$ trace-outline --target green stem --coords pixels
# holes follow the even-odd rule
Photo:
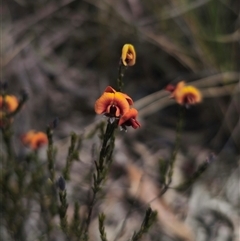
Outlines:
[[[13,159],[13,154],[14,156],[13,151],[12,144],[11,140],[12,134],[10,127],[5,127],[7,128],[2,128],[2,133],[4,142],[6,146],[7,150],[8,159],[6,160],[12,161]]]
[[[131,241],[136,241],[140,240],[145,233],[147,233],[150,228],[156,220],[157,216],[157,212],[155,211],[151,211],[153,210],[149,207],[146,211],[145,216],[142,223],[140,228],[138,232],[134,232],[133,237],[132,235]]]
[[[72,133],[71,136],[71,143],[68,150],[68,154],[66,162],[66,165],[63,171],[63,176],[65,180],[69,180],[70,179],[70,175],[69,174],[70,168],[72,164],[72,163],[76,156],[76,152],[75,147],[76,149],[77,135],[74,133]]]
[[[101,190],[101,186],[107,175],[111,161],[111,155],[113,151],[114,145],[114,131],[116,128],[116,120],[112,123],[109,121],[104,134],[103,139],[102,145],[99,156],[99,160],[95,162],[96,171],[93,175],[94,182],[92,187],[93,193],[89,206],[88,213],[85,226],[83,240],[88,240],[88,228],[90,224],[93,208],[97,200],[97,195],[100,190]]]
[[[67,194],[66,190],[62,191],[61,189],[59,192],[60,205],[59,208],[60,224],[62,229],[67,236],[68,234],[68,225],[67,218],[66,214],[68,206],[67,199]]]
[[[123,79],[125,71],[125,70],[128,68],[124,66],[120,60],[118,72],[117,86],[118,84],[118,91],[122,92],[123,86],[124,86]]]
[[[48,127],[47,129],[48,143],[47,155],[48,163],[48,169],[50,174],[50,178],[53,183],[54,183],[55,178],[54,161],[54,154],[53,137],[53,132],[52,128]]]
[[[172,153],[171,158],[169,163],[170,167],[168,174],[168,181],[167,186],[169,186],[170,185],[172,181],[173,171],[174,164],[176,160],[176,157],[180,147],[181,142],[181,138],[185,115],[185,107],[179,106],[179,116],[176,128],[176,134],[175,145]]]
[[[179,106],[179,116],[176,128],[176,134],[174,147],[169,163],[167,179],[167,183],[164,182],[164,183],[163,187],[158,197],[160,197],[166,193],[172,181],[173,172],[174,168],[174,164],[176,160],[176,157],[180,147],[181,141],[182,131],[184,123],[185,113],[185,107],[181,106]]]
[[[99,229],[101,241],[107,241],[107,238],[105,229],[104,222],[106,217],[105,217],[104,213],[100,213],[102,214],[99,214],[98,218],[99,224]]]

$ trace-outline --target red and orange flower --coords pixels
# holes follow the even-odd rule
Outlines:
[[[45,145],[48,143],[48,139],[46,134],[42,132],[38,132],[34,130],[32,130],[28,132],[21,137],[21,140],[23,144],[34,150],[36,150]]]
[[[133,105],[133,101],[131,97],[124,93],[120,92],[117,91],[110,86],[108,86],[105,90],[101,97],[96,101],[95,106],[95,112],[98,114],[103,114],[110,118],[110,120],[116,120],[113,118],[117,118],[119,120],[118,125],[126,129],[125,127],[127,126],[131,126],[135,129],[141,126],[140,125],[137,121],[136,118],[138,113],[136,109],[130,107]]]
[[[125,44],[122,49],[122,52],[121,59],[124,66],[133,66],[136,62],[136,52],[133,45],[129,44]]]
[[[0,96],[0,127],[3,128],[12,123],[13,119],[13,118],[8,117],[8,115],[16,110],[19,104],[18,100],[15,96],[11,95],[8,95],[4,96]]]
[[[200,103],[202,100],[202,95],[200,91],[195,87],[190,85],[186,85],[184,81],[180,81],[176,86],[170,85],[167,86],[166,89],[167,90],[171,92],[171,97],[175,99],[178,104],[183,105],[189,106],[190,105],[194,105]]]
[[[19,103],[18,104],[18,100],[15,96],[11,95],[7,95],[5,96],[0,96],[0,110],[8,113],[14,112],[17,108]]]
[[[129,110],[129,106],[133,104],[132,98],[122,92],[118,92],[115,90],[110,86],[108,86],[105,90],[101,97],[96,101],[95,106],[95,112],[98,114],[104,114],[109,117],[119,117],[124,114]]]

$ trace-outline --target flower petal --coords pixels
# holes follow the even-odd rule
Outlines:
[[[124,114],[120,119],[118,125],[121,126],[131,126],[135,129],[139,128],[141,126],[140,124],[136,119],[136,118],[138,114],[138,111],[134,108],[130,108],[132,109],[128,109],[130,110]]]
[[[193,86],[189,85],[187,87],[184,81],[182,81],[178,83],[172,93],[171,97],[175,98],[176,102],[181,105],[193,105],[201,102],[202,101],[202,97],[201,93],[198,89]]]
[[[135,129],[139,128],[141,126],[139,122],[135,119],[131,118],[130,121],[131,119],[131,126]]]
[[[3,99],[3,96],[0,96],[0,108],[2,109],[5,102],[7,112],[11,112],[10,113],[16,110],[18,106],[18,100],[15,96],[11,95],[6,95]]]
[[[114,93],[104,92],[102,96],[95,102],[95,112],[98,114],[102,114],[107,111],[108,106],[112,104],[114,99],[115,94]]]
[[[131,97],[124,93],[122,93],[122,94],[128,102],[130,104],[128,105],[133,105],[133,101]]]
[[[192,86],[187,86],[183,88],[182,93],[181,104],[186,104],[193,105],[201,102],[202,100],[202,96],[199,90],[196,88]]]
[[[48,143],[48,139],[46,134],[42,132],[37,132],[33,137],[33,138],[30,144],[30,147],[35,150]]]
[[[39,148],[43,145],[48,143],[48,139],[46,134],[42,132],[36,132],[35,130],[31,130],[22,136],[21,139],[24,145],[25,145],[29,147],[34,150],[38,149]]]
[[[165,88],[165,90],[171,92],[172,93],[176,88],[177,87],[171,84],[168,84]]]
[[[21,140],[22,141],[24,145],[28,145],[29,144],[36,133],[36,131],[34,130],[32,130],[26,133],[27,134],[22,135]]]
[[[105,90],[104,91],[104,92],[115,93],[117,91],[110,86],[107,86]]]
[[[180,99],[182,95],[182,91],[185,86],[186,85],[184,81],[179,82],[176,86],[175,89],[172,93],[172,97],[176,99],[176,100]]]
[[[120,115],[121,115],[125,114],[129,109],[129,107],[130,109],[129,104],[126,98],[125,94],[124,94],[120,92],[116,92],[114,98],[114,105],[115,105],[119,108],[120,112]],[[115,115],[118,117],[119,115]]]

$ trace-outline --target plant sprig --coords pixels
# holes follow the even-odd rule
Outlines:
[[[135,231],[132,237],[129,241],[139,241],[145,233],[147,233],[150,228],[156,220],[157,216],[157,212],[152,210],[150,207],[146,210],[145,215],[145,216],[141,225],[140,229],[136,232]]]
[[[102,146],[100,152],[98,161],[95,161],[95,168],[96,172],[93,175],[93,183],[92,188],[93,194],[89,204],[88,212],[83,236],[84,240],[88,240],[88,229],[91,219],[93,208],[97,199],[97,195],[101,189],[102,184],[106,178],[110,165],[112,161],[112,155],[114,147],[114,142],[115,138],[114,136],[114,132],[116,128],[116,119],[113,123],[109,120],[104,134],[103,137]]]
[[[100,213],[98,216],[99,225],[99,229],[101,241],[108,241],[107,238],[106,232],[105,229],[104,222],[106,217],[104,213]]]
[[[78,136],[74,133],[72,133],[71,136],[71,142],[68,151],[67,160],[66,158],[66,163],[65,167],[63,171],[63,177],[66,179],[64,180],[69,180],[70,178],[70,173],[69,175],[71,165],[72,165],[73,160],[78,159]]]

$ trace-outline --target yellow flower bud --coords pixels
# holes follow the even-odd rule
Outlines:
[[[133,45],[129,44],[125,44],[122,49],[122,51],[121,60],[124,66],[133,66],[135,64],[136,60],[136,53]]]

